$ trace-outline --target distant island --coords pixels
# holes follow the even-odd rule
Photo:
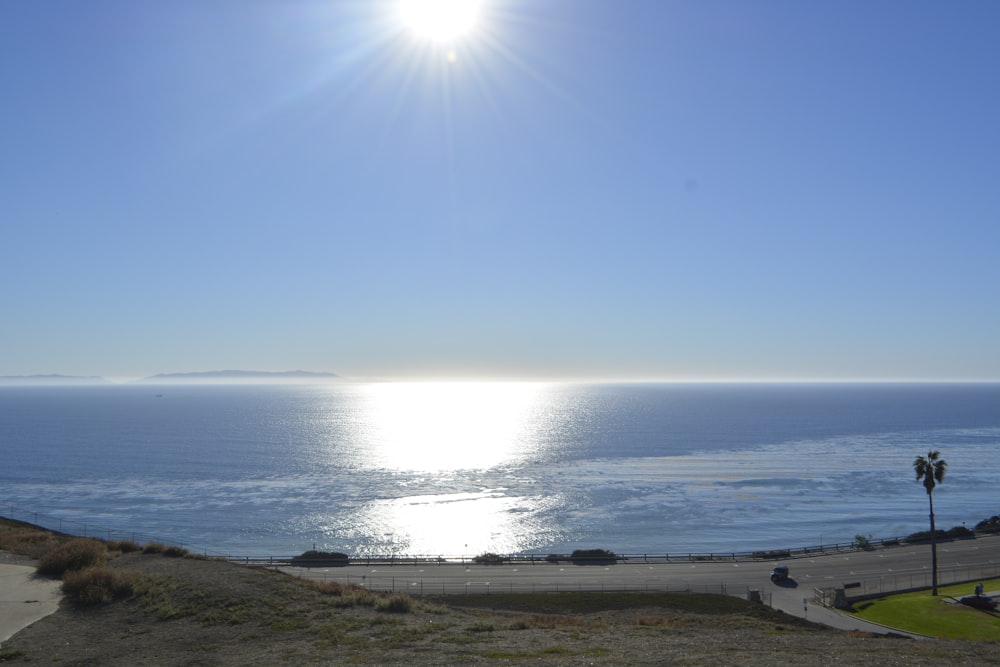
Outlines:
[[[255,383],[262,384],[273,383],[278,384],[283,383],[292,384],[329,382],[343,379],[334,373],[297,370],[276,372],[247,370],[221,370],[217,371],[177,373],[163,373],[131,381],[132,384],[168,384]],[[59,374],[0,375],[0,386],[105,386],[120,385],[122,381],[112,381],[100,376],[75,376]]]
[[[93,376],[72,376],[57,374],[41,374],[37,375],[0,376],[0,385],[102,385],[111,384],[111,382],[103,377]]]
[[[296,370],[275,372],[263,371],[231,370],[159,374],[145,378],[139,381],[145,383],[192,383],[253,382],[276,382],[280,383],[289,382],[320,382],[341,379],[335,373]]]

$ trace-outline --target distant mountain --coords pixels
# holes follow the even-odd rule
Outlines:
[[[305,371],[300,370],[276,372],[235,370],[178,373],[164,373],[145,378],[139,382],[153,383],[162,382],[178,383],[183,382],[309,382],[328,381],[338,379],[337,375],[332,373]]]
[[[56,374],[47,374],[45,375],[11,376],[0,376],[0,385],[101,385],[110,384],[112,383],[103,377],[93,376],[71,376]]]

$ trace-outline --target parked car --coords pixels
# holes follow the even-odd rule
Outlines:
[[[779,583],[788,580],[789,576],[789,568],[785,565],[779,565],[774,567],[770,576],[772,582]]]
[[[986,610],[995,610],[999,604],[992,598],[987,596],[976,595],[974,596],[967,596],[960,599],[960,603],[976,608]]]

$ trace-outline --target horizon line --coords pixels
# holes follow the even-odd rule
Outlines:
[[[576,376],[531,375],[517,376],[507,375],[429,374],[370,376],[348,376],[327,372],[299,371],[199,371],[201,372],[163,373],[148,376],[39,374],[17,375],[0,375],[0,386],[81,384],[102,385],[159,384],[176,386],[188,384],[340,384],[379,383],[537,383],[560,384],[835,384],[999,384],[1000,378],[871,377],[820,377],[812,378],[790,377],[658,377],[614,376]],[[246,373],[248,377],[226,376],[222,373]],[[212,377],[213,372],[221,375]]]

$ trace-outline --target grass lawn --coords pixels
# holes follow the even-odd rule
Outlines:
[[[894,628],[940,638],[976,640],[1000,640],[1000,613],[983,611],[952,602],[952,598],[958,599],[973,594],[974,583],[966,583],[939,587],[939,597],[931,596],[929,590],[888,596],[859,602],[855,606],[853,614],[860,618]],[[987,592],[1000,590],[1000,579],[983,580]]]

